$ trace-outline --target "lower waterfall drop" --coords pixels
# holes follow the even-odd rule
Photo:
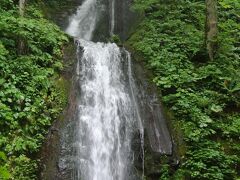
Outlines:
[[[82,40],[78,40],[78,48],[82,49],[82,55],[79,56],[77,72],[78,76],[78,81],[80,89],[80,96],[78,104],[78,124],[77,137],[78,135],[77,164],[76,171],[74,179],[93,180],[121,180],[134,179],[133,166],[133,161],[134,155],[131,149],[131,143],[133,134],[136,128],[142,129],[141,125],[139,112],[137,110],[132,88],[129,89],[132,79],[129,69],[130,59],[124,59],[123,53],[127,53],[119,48],[116,44],[106,43],[95,43]]]

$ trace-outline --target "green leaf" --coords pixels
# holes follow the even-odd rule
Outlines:
[[[218,113],[223,111],[222,107],[218,105],[213,104],[210,109],[214,112]]]
[[[0,166],[0,179],[5,180],[7,180],[11,178],[11,174],[9,172],[6,167]]]

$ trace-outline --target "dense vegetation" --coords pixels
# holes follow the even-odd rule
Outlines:
[[[69,39],[61,32],[57,26],[44,19],[41,12],[35,8],[35,4],[28,4],[24,10],[24,16],[20,16],[18,6],[11,0],[2,0],[0,4],[0,98],[0,179],[35,180],[38,168],[38,162],[36,155],[40,148],[45,135],[51,123],[59,114],[65,102],[64,93],[59,86],[59,73],[62,67],[62,46]]]
[[[197,179],[201,180],[205,179],[230,180],[240,178],[240,63],[239,55],[240,51],[240,0],[218,0],[218,23],[217,50],[213,59],[209,58],[206,46],[205,26],[206,16],[206,5],[204,0],[135,0],[134,8],[143,13],[144,17],[136,31],[127,42],[128,46],[132,48],[137,59],[141,59],[154,74],[153,82],[158,86],[162,93],[163,102],[172,116],[172,123],[174,135],[179,147],[178,151],[180,160],[180,165],[174,167],[169,163],[160,165],[159,179]],[[39,151],[45,135],[53,120],[57,118],[65,103],[64,93],[59,86],[59,73],[62,68],[62,46],[67,40],[66,36],[60,31],[58,27],[46,20],[33,1],[26,6],[24,16],[20,16],[17,1],[7,0],[1,0],[0,5],[0,148],[0,179],[37,180],[38,160],[36,156]],[[59,2],[50,1],[53,6]],[[180,141],[178,137],[183,137],[184,141]],[[149,179],[148,174],[146,170],[146,178]],[[42,0],[41,6],[45,4]]]
[[[136,56],[144,61],[146,65],[154,74],[153,82],[158,86],[162,93],[163,101],[173,115],[173,124],[176,137],[183,136],[184,143],[178,142],[180,159],[180,166],[174,168],[167,164],[163,165],[159,177],[161,180],[168,179],[211,179],[240,179],[240,77],[240,60],[239,55],[240,51],[239,47],[240,37],[240,2],[237,0],[218,0],[218,22],[217,51],[213,60],[210,60],[206,50],[205,39],[205,31],[206,9],[205,1],[201,0],[135,0],[135,8],[143,12],[145,16],[138,28],[128,41],[128,46],[132,47]]]

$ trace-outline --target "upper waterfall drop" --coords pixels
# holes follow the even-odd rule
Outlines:
[[[69,35],[87,40],[91,40],[92,38],[93,31],[95,30],[96,25],[99,13],[99,9],[97,6],[97,0],[85,0],[82,5],[78,8],[76,13],[72,16],[71,16],[69,20],[70,20],[69,24],[66,30],[66,31]]]
[[[110,22],[111,20],[110,25],[110,34],[111,36],[114,35],[115,23],[115,0],[110,0],[111,7],[110,10],[110,15],[111,13],[110,17],[111,15]]]

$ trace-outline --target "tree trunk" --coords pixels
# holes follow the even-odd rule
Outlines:
[[[20,16],[23,16],[24,15],[25,5],[26,1],[24,0],[19,0],[19,12]]]
[[[21,37],[19,37],[18,40],[18,54],[21,55],[25,54],[26,50],[26,44],[23,38]],[[19,14],[22,18],[24,16],[25,8],[26,0],[19,0]]]
[[[217,25],[217,0],[207,0],[205,1],[206,5],[206,31],[205,29],[206,37],[206,46],[207,50],[210,60],[213,60],[217,49],[217,32],[218,34]]]

